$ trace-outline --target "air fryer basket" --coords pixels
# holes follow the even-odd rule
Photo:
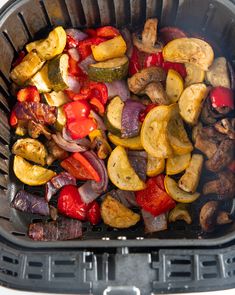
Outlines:
[[[22,246],[33,247],[95,247],[142,246],[209,246],[216,245],[230,241],[235,238],[235,224],[229,225],[210,235],[200,238],[200,228],[197,223],[190,225],[186,225],[179,222],[170,226],[170,230],[145,237],[142,225],[126,230],[115,230],[102,225],[94,227],[85,224],[83,240],[44,243],[31,241],[27,236],[27,226],[30,221],[41,217],[27,215],[10,208],[9,204],[16,192],[21,186],[12,173],[12,159],[10,155],[10,148],[14,136],[10,131],[8,120],[9,110],[14,102],[9,92],[9,73],[12,61],[17,51],[34,38],[40,37],[42,32],[46,32],[53,26],[60,25],[67,27],[72,27],[84,28],[110,24],[119,27],[127,26],[131,28],[141,26],[148,17],[158,17],[161,26],[170,25],[176,25],[190,32],[208,37],[217,46],[222,47],[225,55],[234,63],[235,57],[235,3],[227,0],[90,0],[17,0],[1,10],[0,21],[0,56],[1,60],[0,67],[0,120],[1,124],[0,133],[0,235],[10,241]]]

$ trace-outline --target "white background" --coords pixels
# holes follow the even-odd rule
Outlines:
[[[36,295],[43,294],[41,293],[35,293],[22,291],[17,291],[1,287],[0,288],[0,295]],[[203,293],[203,295],[235,295],[235,289],[231,289],[233,290],[225,291],[211,292],[207,292]],[[0,7],[6,3],[8,1],[6,0],[0,0]],[[200,293],[188,293],[187,295],[194,295],[198,295]],[[185,292],[184,294],[176,294],[179,295],[186,295]],[[49,293],[51,294],[47,294],[48,295],[53,295],[53,294]],[[43,293],[45,295],[47,293]],[[55,293],[54,295],[57,295]],[[77,294],[75,295],[80,295],[78,294]],[[54,0],[50,0],[52,1]],[[202,292],[201,294],[202,295]]]

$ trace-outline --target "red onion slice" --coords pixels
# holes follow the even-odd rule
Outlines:
[[[100,194],[94,191],[91,180],[87,180],[83,185],[78,188],[78,191],[80,195],[83,202],[87,204],[91,203],[92,202],[99,197]]]
[[[66,89],[75,93],[79,93],[81,88],[79,81],[73,76],[69,75],[68,74],[67,81],[68,89]]]
[[[70,143],[75,143],[81,146],[83,146],[87,148],[87,149],[90,148],[91,144],[90,140],[86,138],[78,139],[75,140],[71,138],[71,137],[66,127],[64,127],[62,131],[62,135],[63,139]]]
[[[79,63],[79,67],[81,68],[84,73],[88,74],[88,71],[89,65],[96,63],[96,62],[91,54],[90,56],[89,56]]]
[[[143,151],[128,151],[128,158],[131,165],[141,180],[146,181],[147,177],[146,172],[147,174],[147,153]]]
[[[65,30],[67,35],[68,35],[74,39],[74,40],[78,42],[83,40],[87,38],[88,36],[87,34],[77,29],[71,28],[69,29],[67,29]]]
[[[52,135],[52,137],[56,144],[61,148],[66,151],[71,152],[83,152],[87,150],[87,148],[83,146],[81,146],[75,143],[69,142],[65,140],[64,139],[58,131],[57,133]]]
[[[68,54],[69,54],[71,58],[77,62],[80,60],[80,56],[78,51],[77,48],[72,48],[68,50]]]
[[[120,80],[122,81],[115,81],[111,83],[105,83],[106,86],[108,91],[108,95],[109,99],[114,97],[116,96],[120,96],[120,98],[124,101],[128,100],[130,97],[130,92],[126,81]]]
[[[122,119],[121,130],[122,138],[129,138],[134,137],[138,135],[140,130],[140,123],[139,118],[140,112],[144,110],[145,106],[140,102],[132,100],[127,100],[125,103],[122,114]]]
[[[159,38],[165,45],[171,41],[175,39],[187,37],[186,33],[178,28],[176,27],[165,27],[161,29],[160,28],[159,34]]]

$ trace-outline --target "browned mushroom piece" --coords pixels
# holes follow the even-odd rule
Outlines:
[[[203,206],[201,209],[199,217],[201,227],[204,232],[212,232],[217,222],[217,217],[218,213],[219,203],[218,201],[210,201],[203,205]]]
[[[213,139],[208,137],[205,133],[201,132],[198,132],[195,136],[195,147],[208,157],[209,160],[216,152],[218,147],[218,146],[217,142]]]
[[[146,94],[150,99],[153,103],[156,103],[160,105],[169,105],[170,103],[170,102],[169,98],[168,98],[163,86],[160,82],[153,82],[149,84],[145,87],[145,89],[139,94]]]
[[[220,211],[217,216],[216,223],[219,225],[228,224],[232,222],[232,219],[230,217],[228,212],[224,211]]]
[[[231,172],[229,170],[218,173],[218,178],[215,180],[205,183],[203,187],[203,194],[207,195],[210,194],[214,194],[218,195],[219,198],[224,200],[227,199],[232,199],[235,195],[235,175]]]
[[[135,93],[133,94],[138,94],[145,89],[146,86],[150,83],[154,82],[158,82],[165,81],[166,77],[166,73],[165,72],[162,68],[158,67],[148,67],[150,68],[146,68],[137,73],[130,78],[128,80],[128,86],[131,92]]]
[[[159,42],[157,42],[157,33],[158,19],[156,18],[151,18],[153,19],[148,19],[145,24],[144,29],[142,33],[142,38],[136,33],[133,34],[133,43],[140,51],[148,53],[157,53],[161,51],[162,51],[163,46],[164,45]]]
[[[37,123],[33,121],[29,121],[28,126],[28,133],[30,136],[31,137],[35,139],[39,137],[40,135],[44,135],[46,138],[50,140],[51,138],[51,134],[50,132],[43,124]]]
[[[221,133],[224,134],[226,134],[230,139],[234,140],[235,138],[235,118],[225,118],[219,121],[214,125],[216,130]]]
[[[54,161],[58,160],[62,160],[66,158],[69,154],[57,145],[54,141],[55,140],[51,140],[47,142],[46,145],[48,151],[48,155],[46,160],[47,164],[47,165],[51,165]]]
[[[210,171],[214,172],[218,172],[220,171],[225,167],[232,161],[234,153],[234,144],[233,140],[228,139],[224,139],[220,144],[217,149],[213,156],[206,161],[206,168]]]

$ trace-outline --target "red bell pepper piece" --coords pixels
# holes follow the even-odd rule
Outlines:
[[[96,82],[90,82],[88,87],[90,88],[91,94],[92,97],[96,97],[99,98],[102,104],[105,105],[108,99],[108,91],[107,87],[104,83]]]
[[[17,126],[18,122],[18,120],[15,113],[15,112],[14,108],[11,112],[9,123],[10,123],[10,126],[15,127]]]
[[[96,111],[101,115],[103,115],[105,111],[105,107],[104,106],[98,98],[94,97],[92,98],[91,98],[89,102],[90,102],[92,108]]]
[[[73,155],[67,158],[60,163],[61,167],[63,168],[72,175],[76,178],[80,180],[94,180],[98,182],[100,181],[100,176],[90,163],[82,154],[78,153],[74,153]]]
[[[79,63],[76,61],[71,57],[69,57],[69,67],[68,71],[70,75],[82,78],[87,79],[87,76],[82,70],[79,66]]]
[[[164,191],[166,191],[165,188],[164,181],[165,175],[164,174],[160,174],[156,176],[155,179],[156,182],[159,187]]]
[[[235,161],[234,159],[228,167],[228,169],[234,173],[235,173]]]
[[[13,63],[12,64],[13,69],[14,68],[21,63],[23,59],[26,55],[25,51],[23,50],[21,51],[20,51],[17,57]]]
[[[68,49],[74,48],[78,46],[78,41],[77,41],[71,36],[67,34],[67,38],[66,47]]]
[[[219,86],[221,87],[216,87],[212,89],[210,93],[210,97],[212,105],[214,108],[221,107],[230,107],[228,108],[234,109],[234,101],[233,92],[231,89],[223,87]]]
[[[66,185],[61,189],[58,200],[57,208],[60,213],[69,217],[81,220],[86,220],[87,214],[87,213],[89,206],[83,202],[76,186],[70,185]]]
[[[90,113],[91,108],[87,101],[83,100],[82,101],[80,100],[81,101],[76,101],[65,104],[63,107],[66,117],[67,122],[69,123],[74,121],[78,121],[80,120],[88,117]]]
[[[146,56],[145,60],[144,61],[144,68],[152,67],[153,66],[162,67],[162,65],[164,61],[163,57],[162,52],[158,52],[160,53],[154,53]]]
[[[93,119],[91,118],[85,118],[77,121],[69,122],[67,122],[67,128],[70,134],[70,135],[74,140],[83,138],[89,135],[89,133],[96,129],[97,129],[97,125]]]
[[[99,204],[95,201],[90,204],[91,206],[88,211],[87,216],[88,221],[93,225],[97,225],[101,220],[101,215],[100,208]]]
[[[116,28],[115,28],[111,26],[103,26],[105,27],[101,27],[96,30],[96,33],[98,37],[102,37],[104,38],[111,39],[121,34],[120,33]]]
[[[144,111],[140,113],[139,117],[139,121],[142,122],[143,122],[145,118],[150,111],[157,106],[159,105],[156,103],[152,103],[148,105],[147,106]]]
[[[92,53],[91,48],[92,45],[98,45],[103,42],[107,40],[106,39],[98,37],[92,37],[79,42],[78,46],[78,50],[82,60],[89,56]]]
[[[20,102],[40,102],[40,95],[36,87],[34,86],[29,86],[25,88],[19,90],[17,94],[17,100]]]
[[[176,204],[174,200],[167,194],[165,190],[162,189],[162,178],[158,179],[158,175],[157,177],[151,178],[146,182],[147,186],[144,190],[136,192],[136,200],[139,205],[145,210],[151,213],[152,215],[157,216],[170,210],[174,208]]]
[[[139,52],[137,48],[135,47],[133,47],[132,55],[130,60],[129,63],[129,75],[132,76],[141,70],[141,67],[139,59]]]
[[[97,31],[94,29],[85,29],[84,32],[90,37],[97,37]]]
[[[170,70],[168,69],[172,69],[176,71],[180,74],[183,79],[185,79],[187,75],[186,69],[184,64],[178,63],[176,63],[164,61],[162,65],[162,68],[167,72]]]

